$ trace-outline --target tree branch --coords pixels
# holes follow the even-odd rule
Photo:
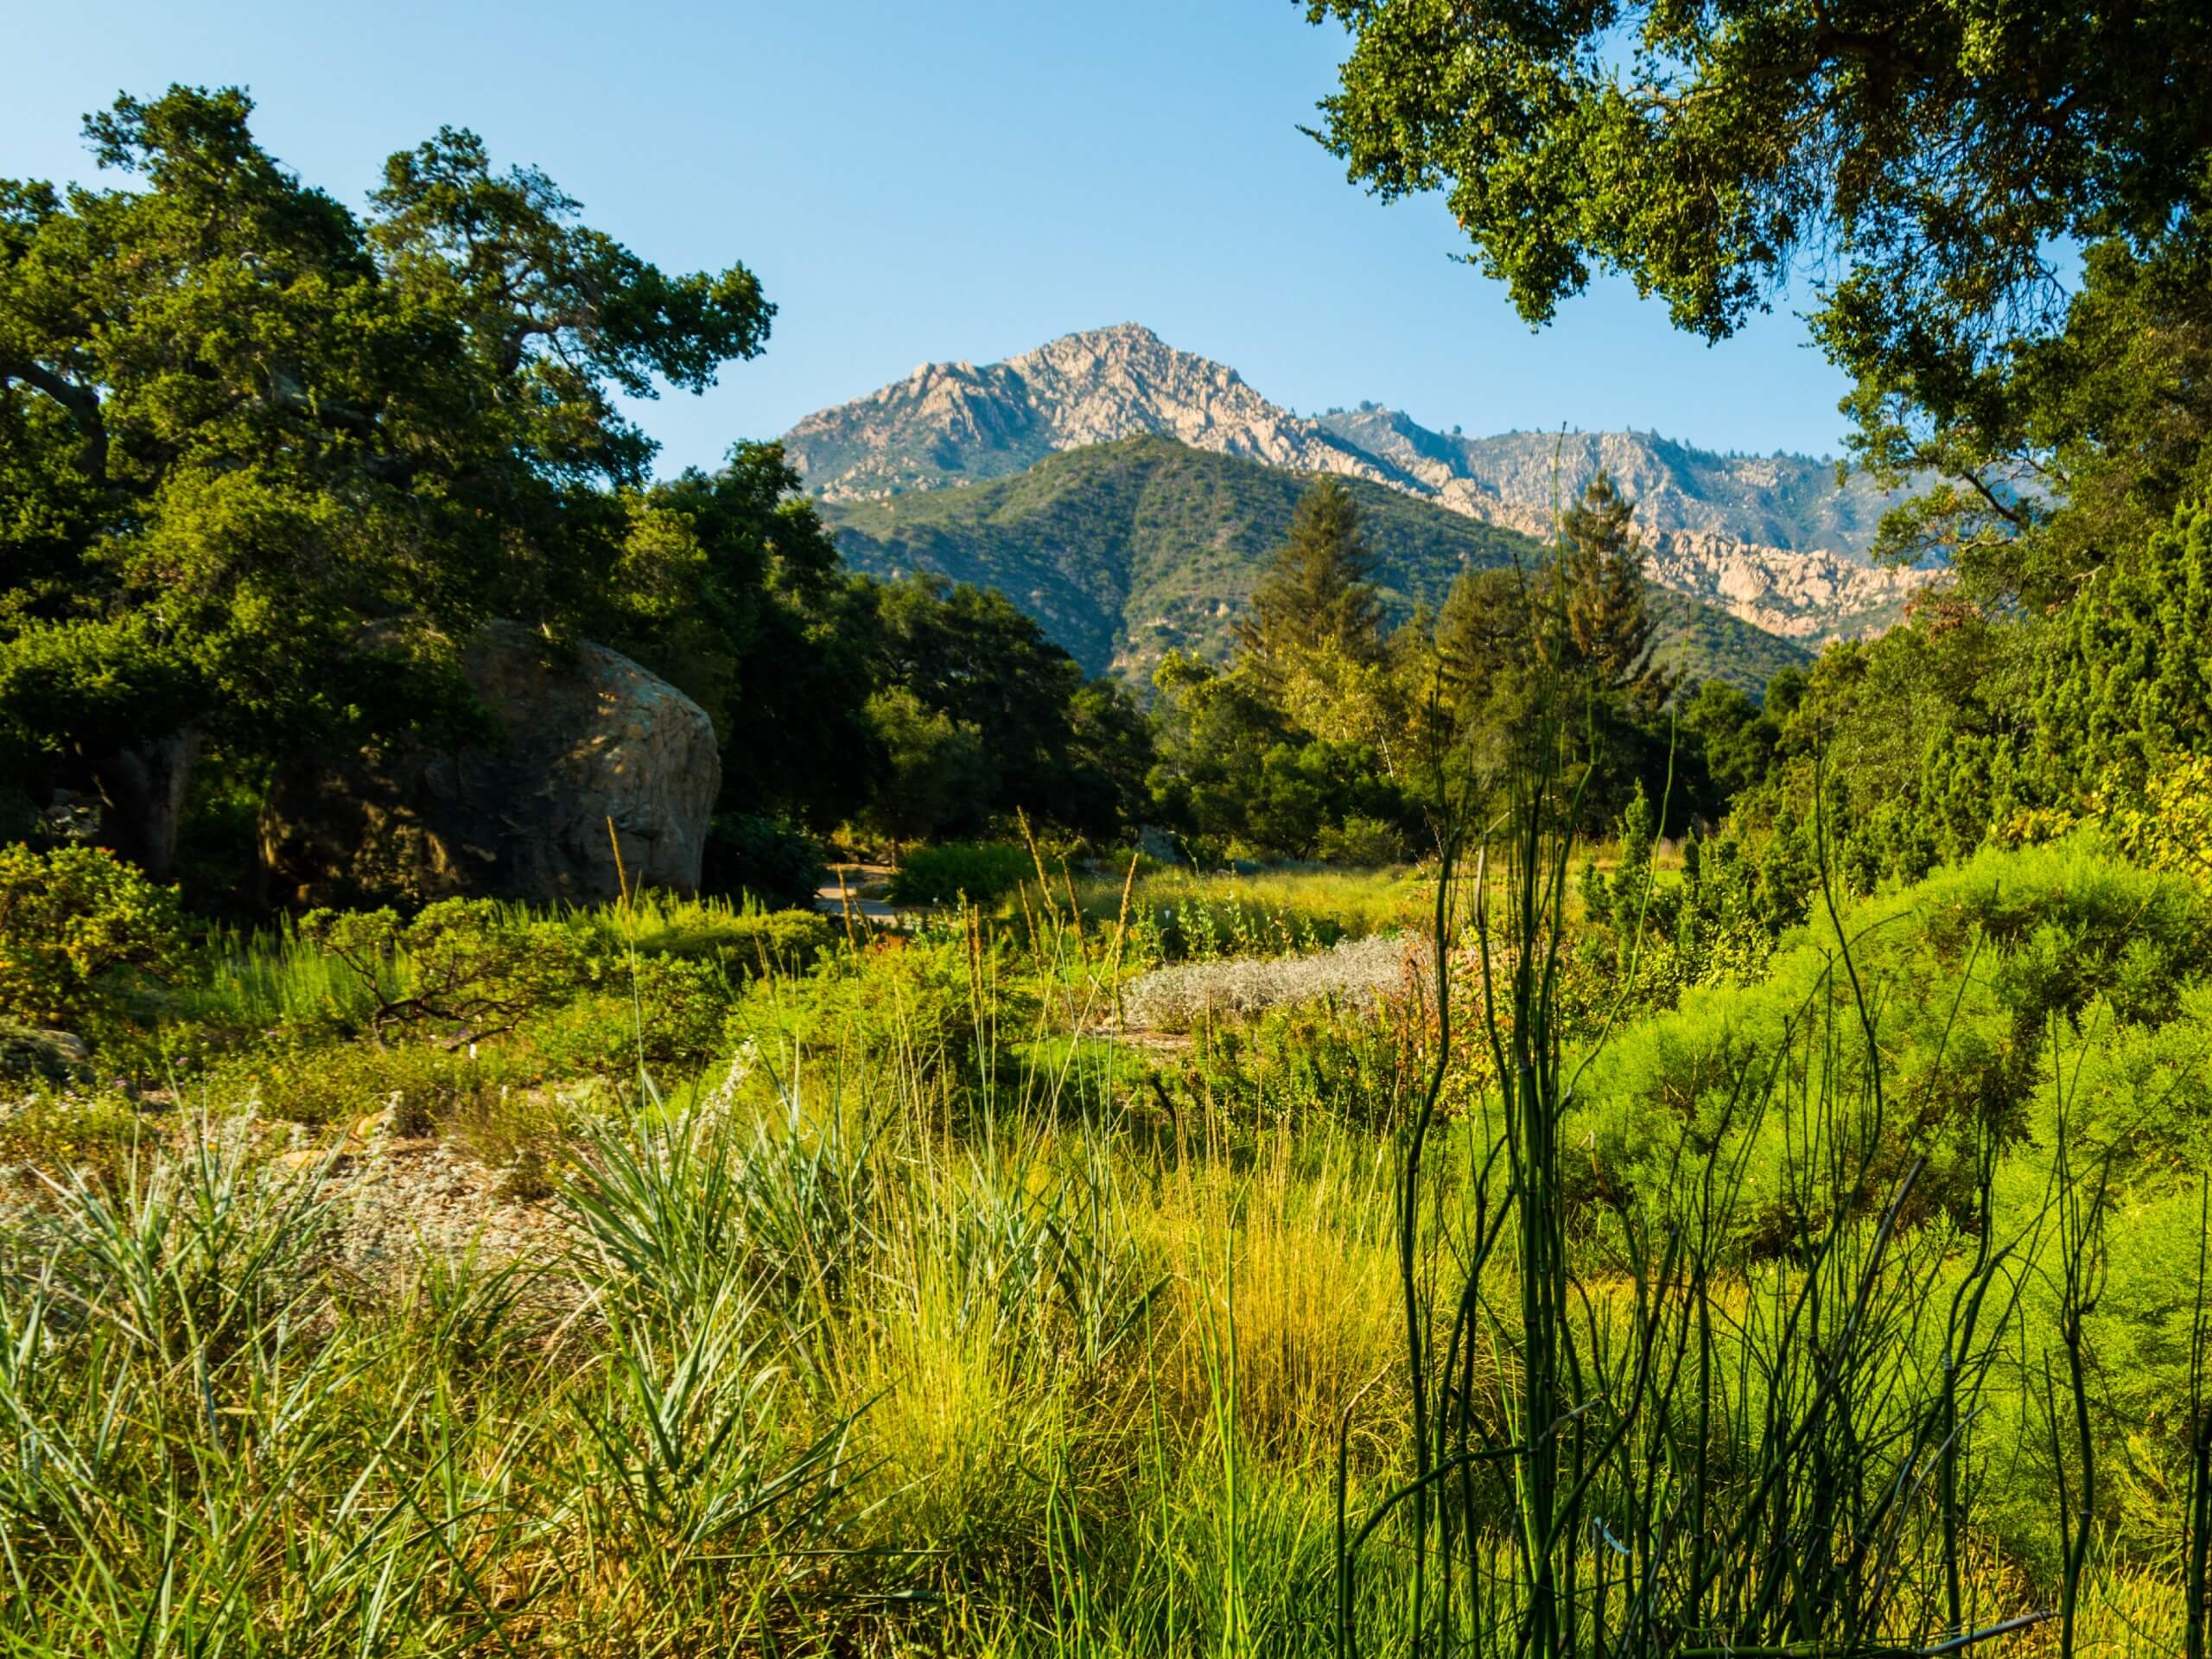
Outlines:
[[[52,398],[65,409],[87,442],[87,452],[82,465],[95,482],[105,483],[108,441],[98,393],[89,388],[79,386],[32,361],[22,359],[0,359],[0,385],[10,379],[20,380]]]

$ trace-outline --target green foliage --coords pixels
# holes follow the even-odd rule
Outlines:
[[[2212,753],[2212,676],[2205,661],[2205,641],[2212,637],[2212,506],[2183,505],[2135,551],[2087,582],[2065,613],[2066,631],[2041,676],[2035,705],[2033,766],[2048,770],[2052,793],[2092,779],[2104,786],[2139,791],[2174,756]]]
[[[1715,976],[1681,994],[1680,1008],[1626,1028],[1592,1059],[1578,1092],[1592,1104],[1571,1129],[1594,1136],[1593,1192],[1662,1191],[1678,1132],[1688,1131],[1714,1156],[1747,1159],[1742,1226],[1771,1227],[1790,1160],[1775,1126],[1731,1127],[1740,1101],[1802,1044],[1811,1045],[1792,1084],[1864,1117],[1857,1132],[1880,1138],[1877,1166],[1893,1179],[1916,1155],[1931,1160],[1923,1193],[1965,1210],[1971,1205],[1982,1142],[2048,1144],[2053,1066],[2074,1077],[2086,1053],[2117,1060],[2179,1017],[2212,974],[2206,899],[2187,882],[2121,863],[2092,839],[2014,852],[1987,851],[1919,885],[1845,912],[1840,938],[1823,917],[1784,940],[1763,976],[1748,980]],[[1811,1039],[1855,1023],[1852,982],[1839,951],[1844,940],[1870,998],[1885,1075],[1886,1117],[1874,1113],[1864,1045]],[[2146,1099],[2113,1093],[2090,1119],[2109,1134]],[[2171,1053],[2179,1037],[2152,1041],[2153,1050]]]
[[[942,906],[965,900],[987,906],[1012,893],[1020,883],[1035,880],[1035,865],[1026,845],[1008,842],[946,842],[906,851],[889,886],[892,900],[899,905]]]
[[[1822,813],[1840,874],[1861,893],[1888,877],[1912,880],[1986,843],[2042,838],[2087,817],[2126,826],[2131,846],[2145,849],[2146,803],[2156,790],[2168,811],[2188,812],[2172,782],[2212,747],[2212,703],[2197,643],[2211,626],[2212,558],[2207,515],[2186,507],[2140,547],[2117,551],[2109,566],[2050,614],[2022,619],[1987,614],[1955,598],[1924,605],[1906,625],[1872,642],[1834,647],[1758,719],[1726,728],[1743,711],[1696,710],[1702,741],[1737,781],[1737,828],[1751,840]],[[1755,785],[1740,782],[1763,754],[1765,772]]]
[[[440,901],[404,921],[390,908],[365,912],[312,911],[299,922],[299,938],[345,967],[371,1005],[366,1021],[376,1032],[429,1025],[476,1038],[512,1029],[533,1012],[574,990],[584,976],[586,962],[569,929],[556,922],[540,921],[489,900],[457,899]]]
[[[886,758],[864,817],[868,826],[893,844],[945,833],[973,833],[982,829],[998,791],[998,771],[981,728],[925,706],[912,690],[899,685],[871,696],[866,712]]]
[[[1323,137],[1359,179],[1388,196],[1444,188],[1459,221],[1527,315],[1541,320],[1602,264],[1667,297],[1678,324],[1714,337],[1733,330],[1808,253],[1827,283],[1814,326],[1823,350],[1853,378],[1854,452],[1878,485],[1918,491],[1884,518],[1877,554],[1950,566],[1954,578],[1882,641],[1827,653],[1797,717],[1778,721],[1766,780],[1749,779],[1756,752],[1720,756],[1751,835],[1821,804],[1840,874],[1860,889],[2076,817],[2111,770],[2107,810],[2134,813],[2152,771],[2202,751],[2199,504],[2212,477],[2212,283],[2202,221],[2202,126],[2167,95],[2172,76],[2212,51],[2195,16],[2022,11],[1992,19],[1936,3],[1881,8],[1854,22],[1735,4],[1684,16],[1649,4],[1567,18],[1419,0],[1324,0],[1308,15],[1339,18],[1356,36]],[[2056,282],[2046,251],[2060,243],[2080,251],[2079,279]]]
[[[1313,856],[1324,835],[1356,818],[1407,825],[1414,811],[1382,751],[1370,742],[1320,738],[1300,728],[1273,702],[1256,677],[1238,668],[1224,673],[1173,653],[1160,669],[1155,715],[1160,760],[1149,780],[1159,818],[1250,855],[1300,858]]]
[[[1371,575],[1375,559],[1361,526],[1358,504],[1343,480],[1331,475],[1315,481],[1300,498],[1285,539],[1253,588],[1248,615],[1236,629],[1243,656],[1262,683],[1277,687],[1295,671],[1300,658],[1325,650],[1343,652],[1356,662],[1379,662],[1382,653],[1382,607]]]
[[[1210,1020],[1198,1024],[1191,1047],[1162,1081],[1172,1099],[1184,1102],[1187,1110],[1205,1101],[1240,1132],[1333,1122],[1371,1131],[1385,1128],[1389,1110],[1405,1097],[1416,1052],[1408,1039],[1405,1009],[1384,1008],[1372,1018],[1346,1019],[1332,1003],[1318,1001],[1305,1005],[1270,1007],[1244,1020]]]
[[[646,894],[626,907],[607,907],[571,923],[571,926],[588,922],[594,930],[594,945],[603,961],[634,950],[642,954],[711,960],[734,977],[802,970],[830,945],[836,935],[832,921],[811,910],[765,911],[710,900],[673,900]]]
[[[0,1016],[35,1027],[67,1028],[97,1042],[127,1026],[133,994],[175,975],[183,964],[183,925],[176,895],[101,849],[68,842],[41,852],[18,842],[0,848]]]
[[[880,688],[868,709],[885,760],[867,814],[873,825],[894,842],[941,834],[975,835],[991,819],[1025,811],[1034,820],[1087,834],[1109,835],[1122,828],[1123,813],[1137,798],[1150,747],[1142,722],[1125,692],[1104,681],[1086,682],[1075,661],[1003,595],[919,572],[896,584],[865,587],[870,656]]]
[[[821,830],[845,818],[866,799],[874,758],[863,705],[869,688],[865,599],[842,573],[836,549],[778,445],[739,442],[711,475],[695,469],[622,498],[627,518],[606,614],[594,624],[603,639],[690,694],[709,714],[721,744],[724,774],[718,811],[730,820],[708,855],[738,864],[727,885],[744,887],[749,846],[765,852],[766,815],[783,814]],[[755,880],[789,875],[781,857],[751,868]],[[791,902],[802,896],[787,888],[760,896]]]
[[[149,1145],[149,1126],[141,1108],[119,1090],[57,1085],[65,1080],[9,1074],[11,1084],[33,1085],[11,1087],[0,1107],[0,1169],[13,1164],[18,1171],[83,1172],[92,1179],[113,1176]]]
[[[168,874],[202,759],[220,776],[310,760],[337,747],[458,728],[471,714],[446,642],[488,613],[574,632],[658,585],[619,556],[653,447],[616,409],[613,394],[649,395],[657,378],[703,388],[720,361],[759,351],[772,313],[744,268],[672,278],[575,219],[576,204],[534,170],[495,173],[480,139],[452,130],[389,162],[366,222],[284,170],[253,141],[245,94],[175,88],[149,103],[125,97],[86,125],[101,165],[137,175],[123,189],[0,184],[0,517],[10,556],[0,601],[0,737],[38,787],[74,786],[116,804],[107,833],[156,876]]]
[[[2173,76],[2202,73],[2212,48],[2195,17],[2175,12],[2147,25],[2124,10],[2024,10],[1994,20],[1936,3],[1871,9],[1847,23],[1747,0],[1688,15],[1648,3],[1561,17],[1499,5],[1449,6],[1438,0],[1314,0],[1308,16],[1340,21],[1355,36],[1337,94],[1324,102],[1323,140],[1361,181],[1388,198],[1441,189],[1488,273],[1506,282],[1523,316],[1544,321],[1599,268],[1618,270],[1667,301],[1677,326],[1719,339],[1764,307],[1808,257],[1830,279],[1821,317],[1834,353],[1861,374],[1876,364],[1922,372],[1921,397],[1937,404],[1967,391],[1966,374],[2049,304],[2046,249],[2055,241],[2187,236],[2200,185],[2202,124],[2164,95]]]
[[[2090,798],[2090,810],[2115,844],[2133,860],[2148,868],[2181,873],[2202,884],[2212,885],[2212,755],[2199,754],[2161,766],[2138,791],[2102,792]]]
[[[1376,818],[1354,815],[1347,817],[1338,825],[1325,825],[1318,836],[1317,853],[1322,862],[1370,868],[1404,863],[1408,851],[1405,836],[1396,824]]]
[[[1777,676],[1802,673],[1817,655],[1814,646],[1764,631],[1728,613],[1667,589],[1654,588],[1647,591],[1646,606],[1654,624],[1653,666],[1686,690],[1705,683],[1725,683],[1756,697]]]
[[[1587,676],[1599,699],[1624,705],[1631,713],[1649,718],[1667,701],[1673,683],[1652,665],[1655,626],[1647,609],[1643,550],[1630,520],[1636,506],[1602,469],[1560,518],[1560,554],[1545,566],[1536,600],[1546,611],[1556,607],[1562,618],[1561,660],[1575,672]]]
[[[1325,994],[1195,1024],[1187,1045],[1155,1048],[1109,1037],[1111,1001],[1084,982],[1121,908],[1119,880],[1082,878],[1088,957],[983,922],[760,974],[733,993],[717,949],[747,912],[668,901],[505,924],[564,929],[586,977],[506,1036],[468,1045],[301,1037],[220,1062],[189,1097],[300,1122],[290,1136],[53,1096],[0,1110],[0,1155],[105,1180],[0,1210],[0,1400],[35,1456],[0,1467],[35,1588],[82,1564],[73,1520],[99,1511],[106,1574],[186,1600],[197,1624],[305,1652],[422,1648],[485,1627],[452,1559],[548,1575],[505,1634],[692,1649],[877,1643],[1033,1624],[1007,1651],[1173,1652],[1237,1629],[1292,1652],[1332,1652],[1331,1535],[1341,1445],[1349,1514],[1385,1503],[1408,1428],[1392,1154],[1434,1058],[1433,985],[1408,975],[1367,1014]],[[1979,1162],[1955,1126],[2013,1112],[1991,1201],[2004,1218],[2036,1212],[2059,1114],[2119,1171],[2091,1410],[2097,1454],[2142,1479],[2099,1500],[2101,1588],[2140,1624],[2171,1607],[2149,1559],[2171,1536],[2188,1444],[2198,1172],[2212,1152],[2205,902],[2191,886],[2073,843],[1986,858],[1847,915],[1891,1070],[1885,1158],[1844,1218],[1878,1208],[1907,1150],[1932,1157],[1891,1255],[1843,1243],[1829,1285],[1880,1281],[1855,1349],[1838,1302],[1817,1302],[1820,1343],[1781,1337],[1756,1286],[1801,1289],[1831,1158],[1855,1156],[1852,1010],[1823,928],[1788,943],[1773,986],[1688,989],[1676,1014],[1622,1017],[1613,1047],[1579,1075],[1562,1137],[1574,1274],[1605,1277],[1587,1335],[1643,1317],[1621,1252],[1640,1205],[1678,1217],[1713,1183],[1713,1411],[1751,1426],[1805,1398],[1803,1366],[1853,1353],[1849,1434],[1908,1433],[1943,1368],[1941,1316],[1970,1260]],[[1234,879],[1140,869],[1122,959],[1205,955],[1298,977],[1265,957],[1420,918],[1435,891],[1421,879],[1306,869]],[[1982,1605],[2037,1605],[2050,1577],[2050,1469],[2031,1363],[1995,1368],[1966,1432]],[[353,1221],[418,1154],[264,1164],[257,1146],[316,1151],[372,1113],[499,1169],[499,1226],[474,1248],[437,1237],[446,1199],[423,1212],[420,1260],[359,1255]],[[1456,1071],[1430,1141],[1421,1236],[1457,1250],[1487,1210],[1482,1172],[1503,1166],[1494,1083]],[[2061,1325],[2049,1240],[2028,1249],[2001,1338],[2033,1363]],[[124,1633],[110,1599],[57,1592],[0,1618],[95,1651]],[[1363,1638],[1387,1635],[1409,1597],[1402,1551],[1369,1551],[1355,1586]],[[1714,1128],[1733,1067],[1790,1077],[1756,1134]],[[1510,1492],[1484,1472],[1453,1519],[1510,1549]],[[365,1477],[402,1482],[440,1534],[348,1505]],[[300,1532],[296,1548],[234,1540],[211,1519],[219,1500]],[[1467,1408],[1505,1424],[1520,1373],[1478,1363]],[[1648,801],[1605,882],[1615,912],[1634,904]],[[1718,1477],[1702,1485],[1716,1530],[1766,1515]],[[226,1556],[222,1577],[168,1566],[178,1527]],[[1520,1275],[1493,1259],[1479,1286],[1487,1306],[1510,1306]],[[1676,1400],[1674,1465],[1691,1480],[1700,1440]],[[1718,843],[1652,898],[1713,880]],[[1454,1018],[1465,1022],[1474,964],[1454,951]],[[1427,1294],[1446,1328],[1463,1302],[1449,1280]],[[172,1501],[177,1459],[200,1471],[192,1503]],[[1812,989],[1822,1020],[1792,1020],[1787,993]],[[657,1087],[620,1103],[642,1051]],[[416,1586],[386,1612],[376,1584]]]
[[[763,904],[790,906],[810,905],[818,888],[824,871],[820,842],[785,820],[755,814],[717,814],[711,822],[703,861],[702,887],[709,893],[738,893]]]
[[[1432,729],[1418,734],[1414,747],[1447,756],[1427,790],[1489,798],[1537,760],[1529,749],[1537,703],[1569,683],[1580,706],[1567,736],[1574,749],[1573,776],[1583,834],[1599,834],[1639,788],[1666,803],[1671,830],[1705,804],[1695,754],[1681,753],[1666,709],[1678,682],[1654,664],[1657,628],[1647,595],[1641,543],[1630,527],[1631,504],[1601,469],[1560,519],[1558,546],[1539,562],[1511,571],[1463,572],[1455,582],[1415,662],[1414,695]]]
[[[896,935],[855,951],[840,951],[825,957],[803,977],[759,982],[746,988],[728,1020],[730,1046],[753,1043],[778,1069],[828,1062],[843,1065],[896,1062],[935,1082],[968,1078],[1005,1043],[1027,1037],[1037,1007],[1035,988],[1015,979],[1009,941],[925,935],[908,942]]]
[[[1736,796],[1762,781],[1771,765],[1782,732],[1772,692],[1764,706],[1738,686],[1722,680],[1709,680],[1696,687],[1684,700],[1679,716],[1680,733],[1695,747],[1710,791],[1704,804],[1712,809],[1722,808]]]
[[[268,1117],[293,1124],[355,1126],[380,1114],[394,1133],[422,1136],[467,1114],[490,1111],[508,1087],[520,1086],[525,1077],[491,1051],[472,1052],[473,1046],[413,1039],[385,1044],[321,1039],[305,1035],[219,1062],[197,1086],[228,1102],[252,1107]]]
[[[955,489],[923,489],[880,499],[825,503],[821,510],[852,567],[885,578],[918,569],[1015,596],[1090,675],[1112,671],[1131,685],[1147,685],[1165,654],[1175,649],[1217,664],[1235,654],[1236,625],[1272,553],[1285,543],[1308,481],[1300,475],[1147,436],[1046,456],[1021,474]],[[1536,566],[1541,550],[1535,540],[1362,480],[1343,480],[1375,555],[1374,579],[1386,629],[1402,626],[1421,605],[1439,606],[1460,571]],[[1658,595],[1658,658],[1693,679],[1724,676],[1756,685],[1766,664],[1802,663],[1802,649],[1694,601]]]
[[[711,957],[640,955],[632,963],[607,963],[593,988],[536,1014],[522,1026],[518,1036],[538,1071],[551,1077],[633,1079],[641,1066],[658,1079],[681,1080],[697,1076],[722,1054],[725,1027],[743,979]]]

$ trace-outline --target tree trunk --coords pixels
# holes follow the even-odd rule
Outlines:
[[[202,747],[204,734],[197,721],[142,746],[119,753],[97,768],[96,779],[105,810],[104,830],[115,851],[138,865],[156,881],[171,878],[191,772]]]

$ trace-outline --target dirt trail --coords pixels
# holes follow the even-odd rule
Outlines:
[[[817,912],[835,917],[851,916],[880,925],[897,925],[905,912],[880,899],[862,897],[862,889],[887,883],[894,873],[890,866],[859,863],[831,865],[827,880],[817,893],[813,906]]]

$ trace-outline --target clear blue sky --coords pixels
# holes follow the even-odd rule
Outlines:
[[[1295,129],[1332,86],[1344,37],[1307,27],[1294,0],[786,0],[785,3],[576,5],[560,1],[357,5],[108,0],[96,8],[21,5],[8,22],[9,96],[0,102],[0,177],[86,177],[79,118],[123,90],[151,94],[173,81],[249,86],[262,142],[309,181],[358,204],[384,156],[450,123],[482,132],[500,160],[536,162],[586,205],[588,219],[668,268],[747,263],[779,308],[768,351],[702,398],[677,393],[642,412],[670,467],[714,461],[734,438],[775,435],[807,411],[866,392],[931,359],[998,359],[1073,329],[1134,319],[1179,346],[1231,363],[1262,393],[1306,412],[1369,397],[1469,433],[1557,426],[1649,429],[1711,448],[1827,453],[1840,446],[1841,384],[1784,308],[1717,349],[1671,332],[1663,310],[1618,283],[1598,287],[1535,334],[1472,267],[1440,200],[1383,207],[1345,182],[1338,163]]]

